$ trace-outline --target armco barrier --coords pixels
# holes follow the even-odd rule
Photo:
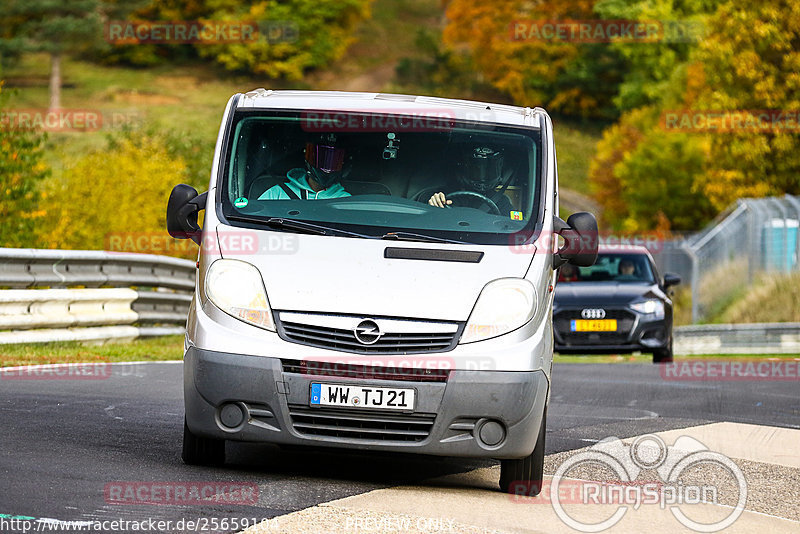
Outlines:
[[[800,354],[800,323],[755,323],[753,324],[730,324],[681,326],[674,329],[674,352],[679,355],[708,354]]]
[[[195,282],[196,270],[194,262],[158,255],[93,251],[22,249],[0,249],[0,289],[0,320],[0,344],[60,341],[99,341],[111,339],[122,340],[145,336],[179,334],[183,332]]]
[[[194,262],[158,255],[93,251],[79,251],[0,248],[0,289],[0,298],[0,344],[58,341],[94,341],[177,334],[183,332],[195,282],[196,270]],[[771,323],[767,324],[698,325],[675,327],[675,354],[800,354],[800,323]]]

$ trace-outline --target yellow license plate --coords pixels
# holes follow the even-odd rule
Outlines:
[[[617,319],[599,319],[597,320],[571,320],[571,331],[576,332],[608,332],[617,330]]]

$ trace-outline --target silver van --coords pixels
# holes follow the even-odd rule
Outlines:
[[[232,96],[222,118],[207,194],[183,184],[174,187],[167,205],[167,229],[174,238],[191,238],[200,245],[196,290],[187,321],[184,363],[185,420],[183,458],[187,464],[224,464],[227,440],[500,459],[502,491],[535,495],[541,487],[553,346],[552,307],[556,268],[567,262],[586,267],[595,260],[597,224],[591,213],[575,213],[565,222],[559,219],[556,160],[551,119],[543,109],[408,95],[257,90]],[[205,210],[201,229],[197,216]]]

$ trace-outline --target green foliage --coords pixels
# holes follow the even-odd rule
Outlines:
[[[40,182],[50,174],[50,170],[43,161],[43,148],[46,135],[33,131],[26,131],[15,127],[12,120],[4,121],[2,116],[7,106],[7,92],[3,90],[0,81],[0,247],[35,247],[34,228],[43,221],[46,214],[39,206],[40,195],[37,188]]]
[[[174,176],[173,184],[184,183],[191,185],[202,192],[208,189],[211,169],[215,146],[215,139],[181,127],[169,129],[164,128],[158,123],[151,122],[139,128],[127,127],[117,132],[107,135],[108,148],[113,151],[121,149],[127,142],[139,147],[147,140],[157,140],[171,159],[183,163],[183,170],[181,174]]]
[[[607,130],[598,146],[597,154],[590,167],[590,180],[593,192],[604,208],[603,216],[605,224],[617,230],[632,232],[656,229],[682,231],[690,231],[701,227],[714,216],[715,212],[707,198],[698,191],[697,183],[705,168],[708,149],[706,138],[689,133],[666,133],[660,128],[658,108],[646,107],[623,114],[619,122]]]
[[[7,41],[6,46],[19,51],[43,51],[54,54],[78,51],[86,48],[99,40],[102,36],[101,7],[101,0],[71,0],[67,2],[55,2],[51,0],[5,0],[5,5],[0,16],[0,26],[5,27],[2,37]]]
[[[252,2],[237,0],[172,0],[166,2],[151,0],[149,4],[135,11],[132,18],[147,21],[206,21],[255,22],[259,28],[258,40],[242,42],[182,44],[127,44],[108,47],[103,58],[107,62],[147,66],[194,57],[211,58],[227,70],[263,75],[277,79],[301,80],[307,70],[328,65],[343,54],[353,39],[353,33],[359,21],[369,16],[371,0],[263,0]]]
[[[800,107],[800,3],[785,1],[764,3],[729,0],[709,20],[709,37],[703,41],[693,59],[702,65],[702,75],[692,108],[699,110],[745,110],[754,111],[773,110],[796,114]],[[789,194],[800,194],[800,135],[796,121],[793,129],[776,128],[753,131],[736,131],[713,135],[711,139],[709,166],[701,184],[702,190],[711,200],[717,209],[722,209],[738,197]]]
[[[401,91],[413,92],[415,91],[427,94],[454,96],[470,96],[474,94],[487,92],[488,88],[475,77],[475,66],[471,57],[467,54],[457,52],[444,46],[441,41],[441,32],[423,28],[417,31],[415,46],[420,54],[416,57],[404,57],[399,60],[396,69],[396,79]]]
[[[166,149],[162,138],[131,134],[124,138],[114,140],[106,150],[91,153],[66,166],[61,180],[49,184],[43,204],[50,219],[58,224],[39,227],[41,241],[47,248],[92,249],[117,248],[109,246],[109,240],[116,236],[144,236],[143,249],[155,242],[162,243],[165,235],[165,212],[166,200],[173,186],[185,176],[186,167],[182,159],[172,157]],[[152,252],[135,249],[130,251]]]
[[[613,100],[619,110],[624,111],[660,102],[665,91],[671,90],[673,72],[688,60],[690,54],[705,34],[706,18],[716,10],[721,0],[688,0],[677,2],[670,0],[638,0],[633,2],[618,0],[599,0],[594,6],[595,13],[605,19],[652,21],[660,22],[663,38],[655,42],[617,41],[609,44],[624,60],[622,79],[618,86],[618,93]]]
[[[210,18],[216,20],[257,21],[261,26],[270,25],[287,30],[271,40],[263,31],[256,42],[251,42],[209,45],[199,45],[200,56],[213,58],[229,70],[245,71],[277,78],[300,80],[307,69],[321,67],[342,56],[352,39],[352,34],[358,22],[369,15],[369,8],[372,0],[263,0],[244,5],[237,0],[209,0],[209,7],[213,8]]]

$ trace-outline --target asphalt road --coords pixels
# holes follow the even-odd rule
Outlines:
[[[137,364],[116,364],[110,378],[99,380],[38,380],[0,379],[0,517],[21,516],[62,520],[143,519],[185,519],[233,517],[270,518],[332,500],[385,487],[421,482],[435,476],[469,471],[490,462],[413,456],[319,451],[288,451],[269,446],[233,444],[228,447],[228,462],[224,468],[186,467],[180,460],[182,429],[182,368],[180,363]],[[572,450],[609,436],[624,437],[721,421],[800,428],[800,406],[797,381],[682,382],[662,379],[657,366],[646,364],[556,364],[547,428],[547,453]],[[189,506],[119,505],[106,502],[105,485],[122,481],[189,481],[250,483],[259,485],[258,506],[211,504]]]

